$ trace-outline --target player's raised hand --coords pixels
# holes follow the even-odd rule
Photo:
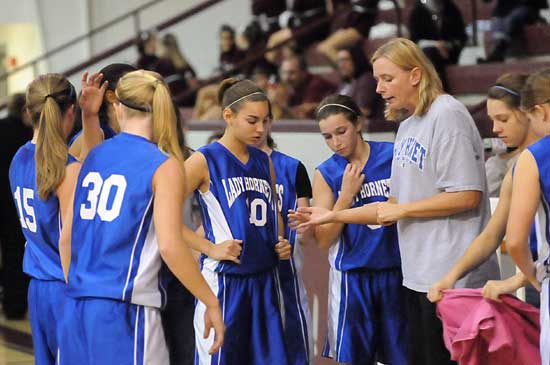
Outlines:
[[[81,86],[82,93],[79,99],[79,104],[83,114],[89,114],[87,115],[97,114],[103,102],[104,94],[108,85],[108,81],[101,82],[103,75],[100,73],[94,73],[88,77],[88,72],[85,72],[82,77]]]
[[[343,176],[340,195],[347,195],[349,198],[354,198],[359,192],[365,178],[365,176],[360,168],[353,164],[349,163],[346,167]]]
[[[212,244],[207,254],[208,257],[219,261],[225,260],[234,262],[240,264],[239,256],[240,256],[242,249],[242,240],[238,240],[230,239],[216,244]]]
[[[288,240],[284,239],[283,237],[279,236],[279,240],[277,244],[275,246],[275,250],[280,260],[287,260],[291,257],[292,248]]]
[[[217,352],[221,347],[223,345],[224,339],[225,328],[221,311],[219,304],[215,306],[207,307],[205,312],[204,319],[204,332],[203,336],[205,339],[209,337],[211,329],[214,329],[214,342],[209,350],[209,354],[211,355]]]

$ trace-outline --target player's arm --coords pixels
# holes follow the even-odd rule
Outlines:
[[[65,279],[67,282],[71,258],[71,248],[73,211],[74,193],[81,165],[80,163],[76,162],[68,165],[65,169],[65,175],[61,183],[56,191],[59,201],[62,226],[59,242],[59,250],[62,267]]]
[[[184,224],[180,224],[183,237],[186,244],[194,250],[204,254],[216,260],[229,260],[240,264],[239,258],[242,248],[242,240],[229,240],[215,244],[204,238],[204,235],[199,235]],[[185,162],[185,173],[184,196],[187,197],[196,190],[207,191],[209,188],[210,179],[206,159],[203,154],[199,152],[194,152]]]
[[[98,114],[100,108],[103,102],[104,95],[108,84],[106,81],[101,84],[103,75],[99,73],[95,73],[88,77],[88,73],[84,72],[81,82],[82,92],[79,100],[79,104],[82,111],[82,132],[80,146],[80,152],[78,156],[80,161],[84,160],[91,149],[100,143],[104,140],[104,135],[100,126],[100,122]]]
[[[500,301],[500,295],[507,294],[512,294],[520,288],[527,286],[529,283],[529,281],[522,272],[518,272],[513,276],[504,280],[489,280],[485,285],[482,290],[482,295],[487,299],[495,300],[496,301]]]
[[[541,191],[538,167],[534,158],[529,150],[525,150],[520,156],[516,165],[514,174],[510,212],[507,228],[507,238],[506,242],[508,251],[510,255],[518,267],[535,287],[540,290],[540,283],[536,280],[535,269],[528,242],[528,239],[534,217],[540,203],[541,195]]]
[[[439,301],[442,297],[442,291],[454,287],[455,283],[467,273],[475,268],[488,259],[490,255],[496,251],[501,243],[505,234],[510,207],[512,188],[512,175],[510,169],[504,179],[501,188],[499,201],[497,206],[487,225],[481,233],[472,242],[459,260],[444,277],[434,284],[429,290],[428,297],[432,302]]]
[[[170,158],[158,168],[153,177],[154,204],[153,213],[153,219],[157,236],[160,255],[170,270],[186,288],[206,306],[205,327],[208,333],[211,326],[215,329],[215,341],[210,351],[215,352],[223,344],[224,326],[219,303],[216,297],[202,276],[193,258],[190,250],[185,243],[180,229],[182,218],[182,210],[185,188],[184,172],[179,162],[174,158]]]
[[[268,157],[269,165],[269,169],[271,180],[272,200],[273,198],[274,209],[277,215],[278,241],[275,246],[275,250],[280,260],[288,260],[292,253],[292,248],[289,242],[284,236],[284,223],[282,218],[281,213],[278,208],[278,195],[276,192],[276,175],[274,167],[272,161],[270,157]]]

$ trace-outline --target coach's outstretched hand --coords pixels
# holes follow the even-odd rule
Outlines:
[[[237,240],[231,239],[219,243],[210,245],[210,248],[206,254],[210,258],[220,261],[225,260],[234,262],[240,264],[239,256],[240,256],[242,249],[242,240]]]
[[[284,237],[278,236],[279,241],[275,246],[275,250],[277,253],[280,260],[287,260],[291,257],[292,247],[287,239],[282,238]]]
[[[211,355],[217,352],[221,347],[223,345],[224,339],[225,328],[221,311],[219,303],[215,306],[210,306],[206,308],[204,319],[204,333],[203,335],[205,339],[209,337],[211,329],[213,328],[215,333],[214,338],[214,342],[209,350],[209,354]]]
[[[288,217],[290,221],[289,224],[292,229],[298,230],[317,225],[325,224],[326,223],[330,223],[334,221],[335,213],[331,210],[321,207],[300,207],[295,211],[289,210]]]

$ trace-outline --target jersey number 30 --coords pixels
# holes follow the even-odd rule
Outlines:
[[[127,185],[127,181],[123,175],[116,174],[110,175],[107,179],[103,180],[101,176],[98,172],[89,172],[82,181],[82,187],[89,188],[86,203],[80,205],[80,218],[87,220],[93,220],[97,214],[102,221],[111,222],[119,216],[125,192]],[[108,206],[109,198],[114,187],[116,191],[110,207]]]

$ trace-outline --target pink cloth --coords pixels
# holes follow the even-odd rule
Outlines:
[[[481,289],[454,289],[444,291],[443,299],[437,304],[437,316],[442,319],[445,345],[451,354],[451,358],[461,365],[502,365],[506,364],[523,365],[537,365],[541,363],[539,348],[540,326],[538,309],[510,295],[501,296],[502,303],[484,299],[481,294]]]

